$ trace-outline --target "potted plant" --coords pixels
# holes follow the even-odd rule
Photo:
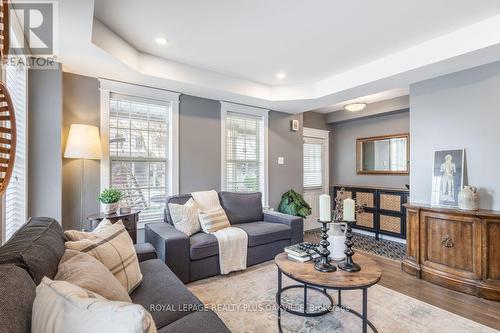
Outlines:
[[[110,215],[115,213],[117,210],[119,205],[119,201],[123,198],[123,194],[120,190],[112,188],[110,188],[102,191],[97,199],[101,202],[101,206],[103,211],[106,215]]]
[[[293,190],[289,190],[283,194],[278,209],[279,212],[291,215],[298,216],[305,218],[311,214],[312,212],[311,208],[307,202],[303,198],[301,195]]]

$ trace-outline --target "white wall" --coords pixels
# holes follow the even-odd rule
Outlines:
[[[431,203],[431,177],[434,150],[465,148],[465,172],[464,184],[478,186],[480,191],[480,207],[484,209],[493,209],[500,210],[500,61],[468,70],[413,84],[410,89],[411,174],[410,179],[410,190],[411,201],[419,203]]]

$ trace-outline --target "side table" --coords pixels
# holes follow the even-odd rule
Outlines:
[[[99,213],[88,216],[87,219],[90,223],[90,229],[93,230],[96,228],[103,219],[109,219],[113,223],[117,222],[117,221],[121,220],[130,236],[135,244],[137,243],[137,224],[139,219],[139,215],[140,211],[133,210],[131,213],[124,214],[120,214],[119,212],[109,215],[103,213]]]

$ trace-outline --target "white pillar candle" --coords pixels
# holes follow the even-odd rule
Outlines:
[[[343,201],[343,220],[346,221],[355,221],[355,202],[353,199],[349,198],[348,198]]]
[[[319,198],[319,204],[320,212],[319,217],[320,221],[326,221],[330,222],[331,220],[331,203],[330,196],[327,194],[322,194]]]

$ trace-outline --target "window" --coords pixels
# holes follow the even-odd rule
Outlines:
[[[407,155],[406,151],[407,147],[407,138],[396,138],[390,140],[390,164],[391,162],[390,170],[407,170]]]
[[[323,186],[323,166],[322,155],[323,145],[320,143],[303,143],[303,170],[304,176],[303,180],[304,184],[304,188],[314,188]]]
[[[12,176],[5,195],[5,240],[7,240],[27,221],[27,173],[27,144],[26,140],[27,128],[27,68],[23,66],[5,66],[6,74],[6,85],[10,93],[15,110],[17,137],[15,160]]]
[[[139,218],[140,223],[162,221],[166,196],[178,193],[177,167],[178,163],[177,152],[177,123],[178,95],[170,92],[157,89],[141,87],[107,80],[101,80],[101,89],[104,115],[107,119],[105,126],[100,125],[108,139],[103,141],[107,143],[101,168],[101,187],[111,187],[119,189],[123,192],[124,196],[121,203],[141,211]],[[103,87],[113,89],[116,93]]]
[[[267,133],[268,111],[263,109],[248,107],[230,103],[222,102],[222,131],[223,160],[222,167],[222,189],[235,192],[261,192],[263,195],[263,203],[267,204]]]

